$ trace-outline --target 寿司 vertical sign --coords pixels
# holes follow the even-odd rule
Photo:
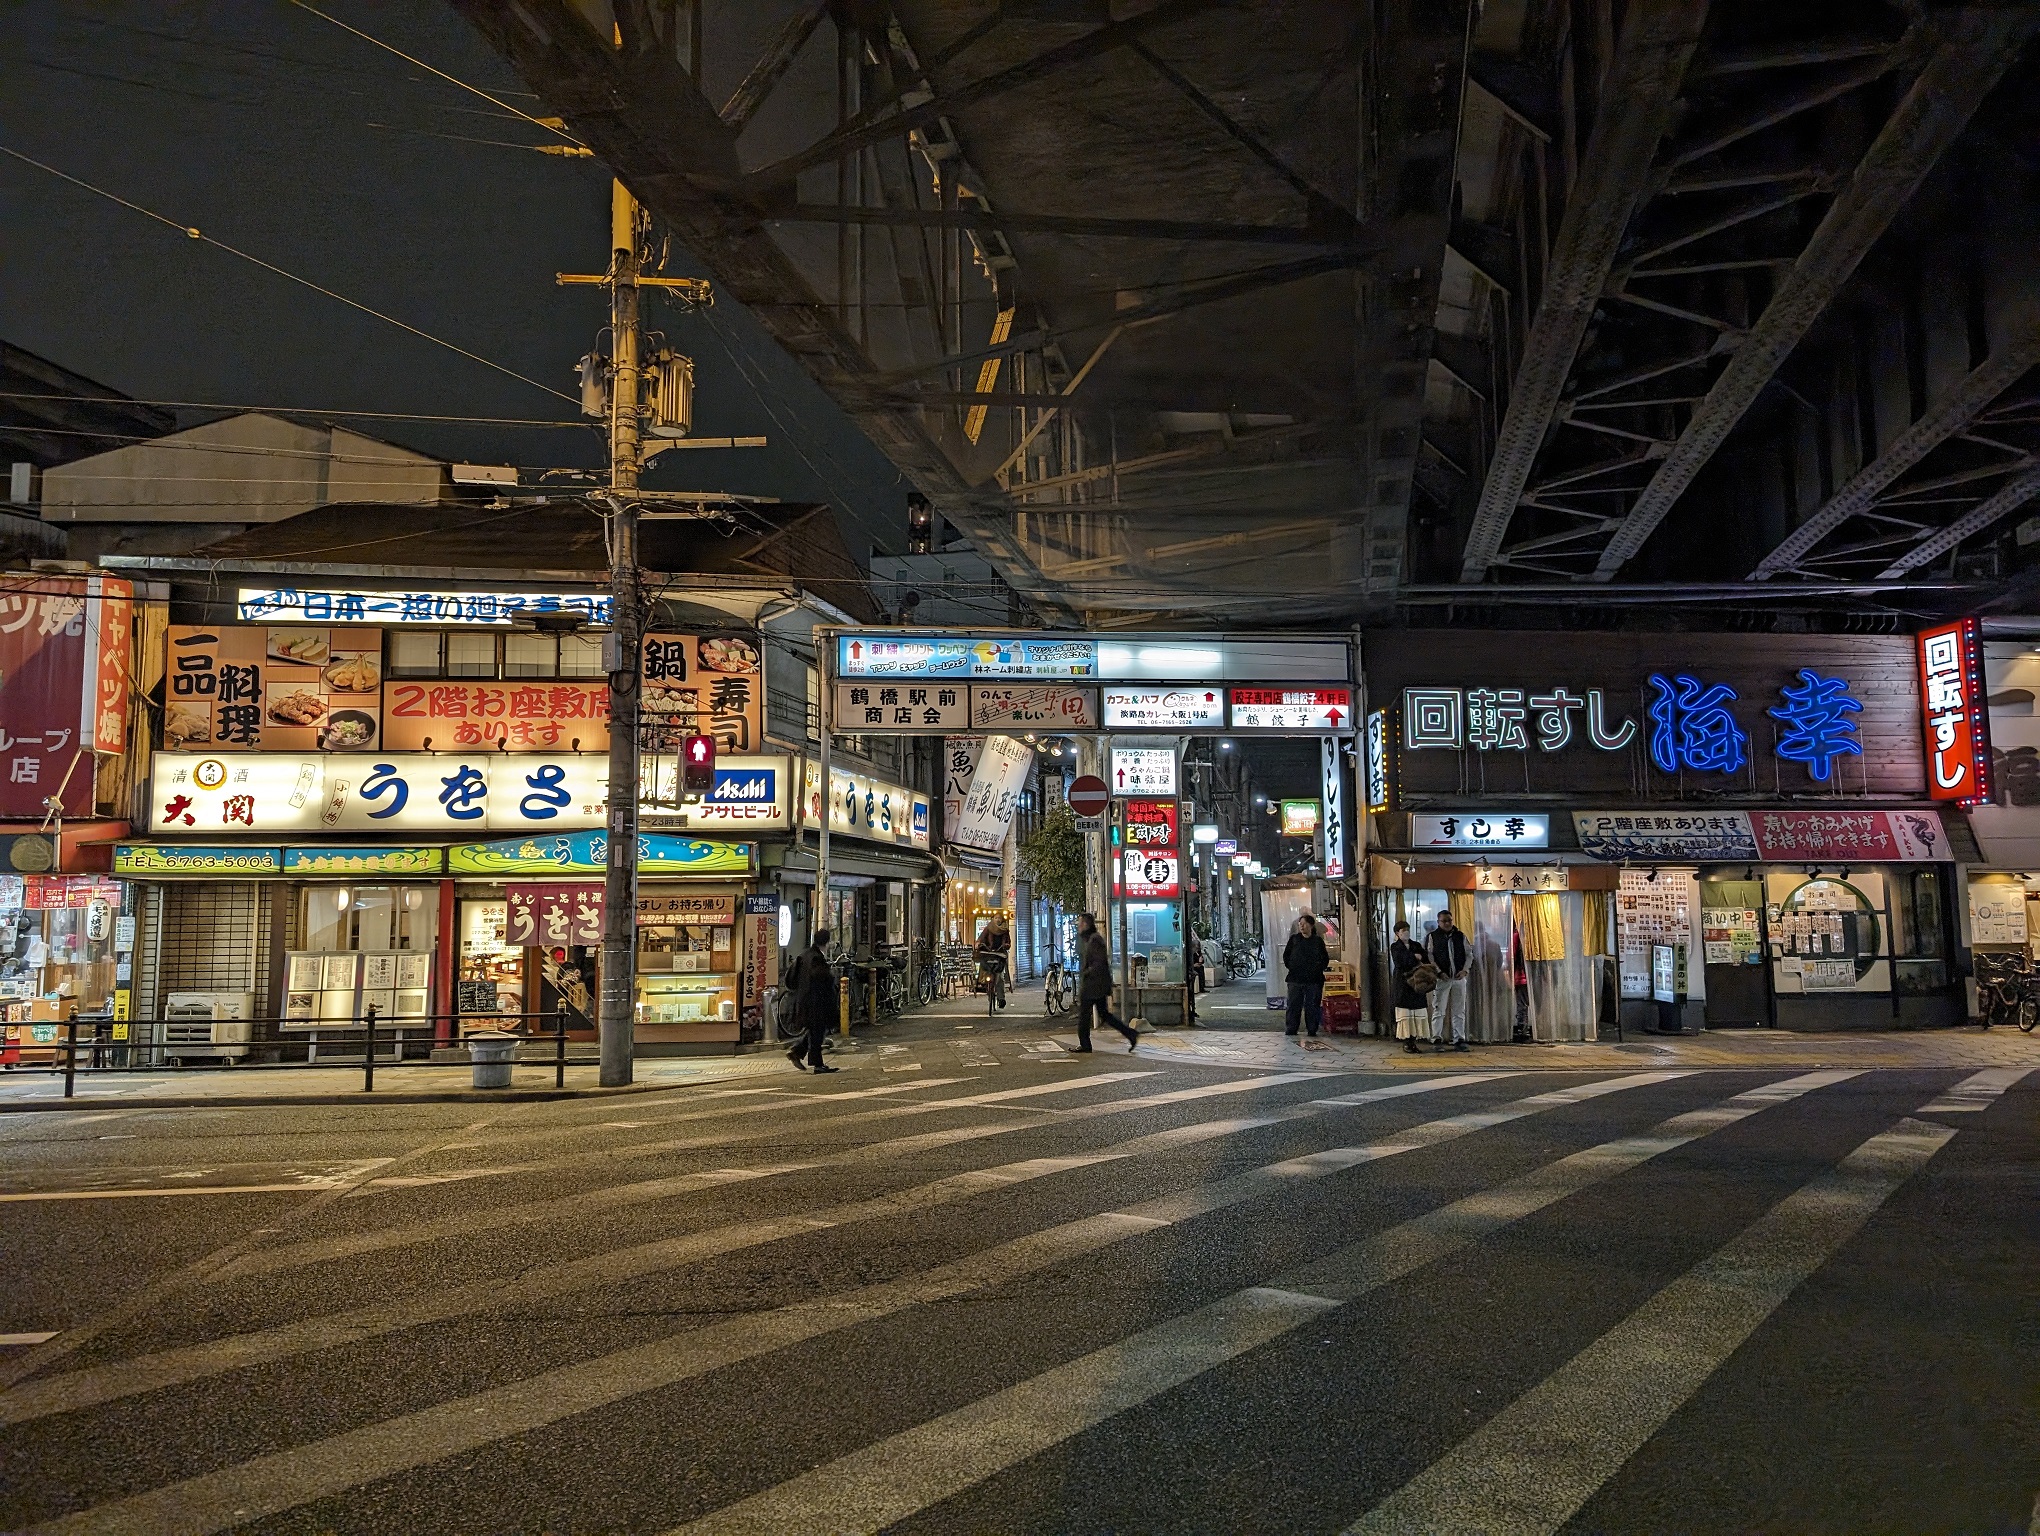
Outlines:
[[[1927,629],[1917,635],[1929,795],[1936,800],[1952,800],[1968,806],[1986,799],[1990,792],[1991,754],[1977,623],[1972,616]]]

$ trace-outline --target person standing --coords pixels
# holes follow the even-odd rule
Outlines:
[[[1436,973],[1424,948],[1412,939],[1407,921],[1394,924],[1394,938],[1389,954],[1394,993],[1393,1002],[1396,1037],[1402,1041],[1406,1052],[1417,1054],[1419,1038],[1430,1034],[1428,1011],[1427,987],[1421,988],[1413,984],[1421,971],[1435,979]]]
[[[1439,977],[1430,994],[1430,1034],[1442,1049],[1448,1034],[1454,1051],[1468,1051],[1467,1020],[1471,950],[1464,933],[1457,929],[1450,911],[1440,910],[1437,926],[1430,938],[1429,952]]]
[[[1305,912],[1285,945],[1283,956],[1287,985],[1286,1035],[1296,1037],[1300,1021],[1304,1023],[1309,1037],[1315,1038],[1319,1032],[1323,987],[1329,964],[1328,950],[1312,913]]]
[[[838,1028],[840,1019],[837,979],[827,953],[832,935],[828,929],[817,929],[809,949],[796,958],[785,982],[793,997],[794,1024],[805,1032],[786,1054],[794,1064],[820,1074],[840,1070],[824,1063],[822,1046],[827,1035]]]
[[[1080,1052],[1091,1052],[1091,1028],[1093,1012],[1128,1039],[1130,1051],[1138,1046],[1138,1029],[1128,1025],[1110,1010],[1109,999],[1113,986],[1112,966],[1104,935],[1099,931],[1093,914],[1083,913],[1078,921],[1079,981],[1077,1026]]]

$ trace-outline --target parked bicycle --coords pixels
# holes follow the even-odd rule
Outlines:
[[[2007,954],[1977,953],[1975,965],[1980,1021],[1985,1030],[1997,1025],[2016,1024],[2022,1032],[2031,1033],[2040,1023],[2040,980],[2028,956],[2022,952]]]
[[[1044,985],[1044,1010],[1051,1017],[1059,1016],[1069,1011],[1075,1004],[1074,986],[1059,959],[1051,962],[1046,973]]]

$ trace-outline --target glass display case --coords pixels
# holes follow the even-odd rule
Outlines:
[[[735,898],[718,893],[645,891],[640,894],[637,965],[637,999],[638,1039],[647,1044],[731,1041],[738,1039],[742,961],[734,916]]]
[[[691,1025],[712,1024],[726,1026],[733,1038],[737,1019],[737,975],[733,972],[656,975],[640,975],[638,982],[638,1022],[644,1025],[679,1024]]]

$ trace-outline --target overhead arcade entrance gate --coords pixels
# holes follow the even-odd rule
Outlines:
[[[1074,768],[1104,780],[1110,794],[1106,815],[1079,821],[1092,835],[1092,905],[1108,911],[1124,983],[1141,969],[1152,987],[1177,988],[1184,982],[1185,902],[1197,850],[1192,844],[1194,818],[1184,804],[1183,751],[1190,737],[1315,739],[1321,743],[1320,875],[1342,881],[1358,866],[1357,827],[1348,813],[1351,741],[1364,712],[1356,635],[1219,633],[1149,634],[855,628],[820,631],[822,766],[831,804],[821,823],[818,878],[827,880],[829,826],[855,828],[866,813],[848,776],[827,770],[836,733],[953,737],[952,802],[939,833],[946,844],[988,855],[1001,849],[1035,758],[1034,738],[1070,738],[1078,748]]]

